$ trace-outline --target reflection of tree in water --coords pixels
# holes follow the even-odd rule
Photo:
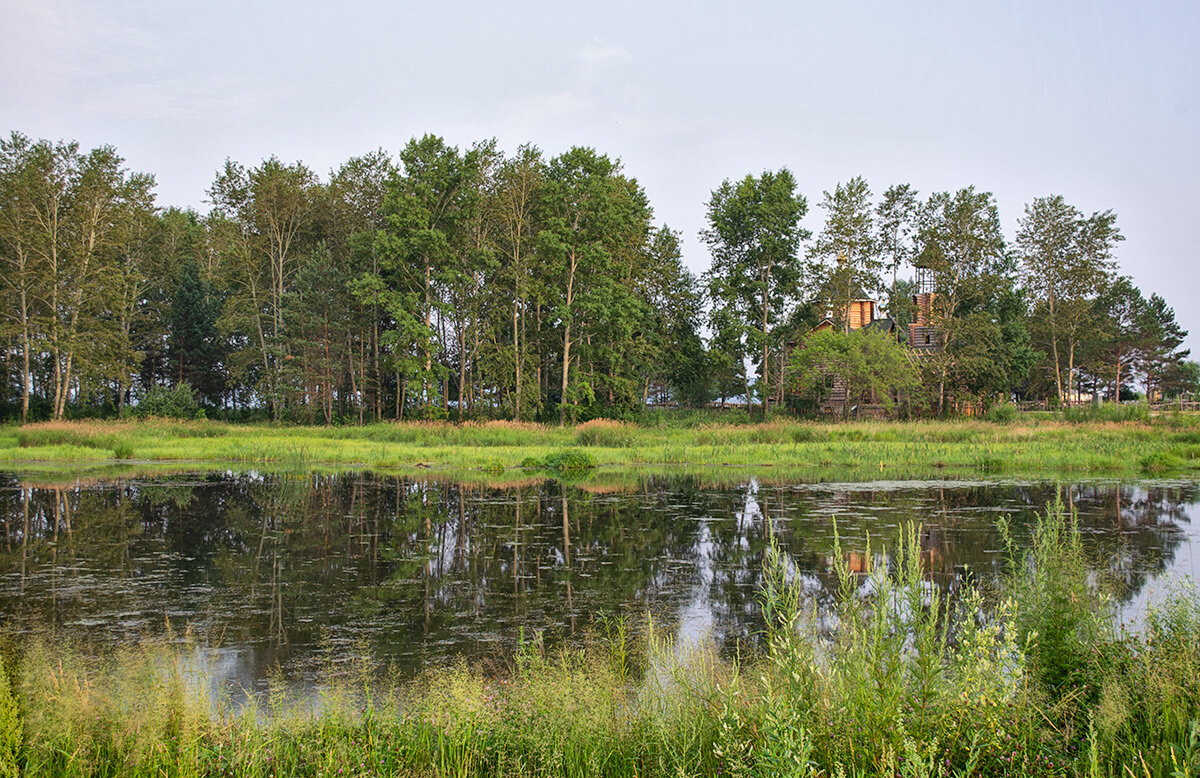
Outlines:
[[[610,493],[536,480],[501,488],[356,474],[254,475],[237,477],[213,474],[186,478],[31,485],[6,475],[1,479],[0,608],[13,623],[57,625],[98,640],[157,633],[167,621],[227,645],[253,648],[256,678],[275,660],[307,665],[318,645],[338,651],[367,642],[380,657],[411,666],[460,654],[479,655],[510,649],[522,631],[547,630],[552,640],[584,628],[598,615],[654,613],[661,623],[680,624],[680,634],[714,640],[727,647],[753,640],[760,628],[757,597],[766,540],[774,534],[794,558],[795,572],[819,603],[829,604],[835,524],[852,569],[887,563],[905,522],[920,521],[923,561],[932,579],[949,588],[965,568],[991,576],[1002,566],[995,519],[1008,515],[1022,543],[1039,513],[1059,495],[1073,504],[1093,555],[1130,598],[1172,563],[1200,494],[1197,483],[1089,484],[885,484],[708,486],[695,477],[645,477],[634,491]]]

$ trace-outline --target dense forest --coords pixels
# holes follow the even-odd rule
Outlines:
[[[989,404],[1008,398],[1160,397],[1195,391],[1200,378],[1169,305],[1115,272],[1120,232],[1111,211],[1086,215],[1056,195],[1040,198],[1025,207],[1013,243],[1005,242],[995,197],[972,186],[922,197],[910,185],[893,185],[877,197],[860,177],[821,193],[822,228],[814,235],[800,225],[810,206],[787,168],[720,183],[707,204],[709,270],[698,278],[683,265],[679,233],[656,223],[645,191],[617,160],[583,147],[549,158],[529,144],[507,153],[488,140],[460,150],[431,135],[410,141],[395,159],[381,150],[350,159],[324,178],[304,165],[271,158],[251,168],[228,160],[207,191],[208,213],[157,205],[152,175],[131,172],[116,149],[31,139],[16,132],[0,142],[0,256],[3,262],[0,415],[11,420],[124,414],[152,395],[181,385],[210,416],[331,423],[404,418],[494,418],[557,421],[636,416],[649,402],[697,406],[747,395],[766,409],[789,406],[805,380],[794,353],[826,315],[850,338],[843,313],[852,299],[876,298],[902,329],[914,318],[912,296],[919,279],[934,290],[943,348],[904,367],[908,412],[944,413],[967,402]]]

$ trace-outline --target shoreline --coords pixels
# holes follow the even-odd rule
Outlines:
[[[1200,417],[1180,416],[1141,422],[1067,422],[1035,418],[1003,423],[970,420],[940,421],[820,423],[779,420],[758,424],[652,427],[604,420],[567,428],[502,422],[456,424],[444,422],[379,423],[360,427],[276,426],[169,420],[44,422],[0,429],[0,467],[69,469],[107,467],[126,469],[190,466],[196,468],[261,465],[289,469],[354,469],[390,473],[481,473],[497,480],[543,473],[575,475],[618,470],[759,470],[827,481],[834,472],[860,478],[873,473],[890,480],[911,477],[998,475],[1054,475],[1126,477],[1200,471]]]

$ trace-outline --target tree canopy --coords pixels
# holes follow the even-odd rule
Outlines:
[[[131,171],[113,147],[34,140],[16,131],[0,142],[0,284],[5,380],[0,385],[0,414],[18,420],[119,412],[181,385],[209,415],[331,423],[419,417],[566,421],[638,415],[649,404],[701,405],[742,395],[766,413],[823,387],[832,374],[857,401],[871,395],[885,407],[903,393],[906,409],[932,414],[1017,396],[1067,401],[1084,397],[1172,396],[1196,390],[1197,369],[1183,345],[1186,335],[1166,299],[1115,273],[1121,233],[1111,210],[1086,215],[1055,194],[1027,204],[1012,246],[1006,245],[995,197],[974,185],[921,197],[909,184],[892,184],[876,199],[863,177],[850,178],[821,193],[816,237],[800,224],[809,204],[787,167],[724,181],[711,192],[702,239],[710,261],[699,277],[687,268],[683,235],[654,220],[649,196],[620,160],[581,145],[551,156],[526,143],[509,154],[490,139],[459,149],[434,134],[413,138],[394,156],[381,149],[350,158],[324,176],[302,163],[271,156],[253,166],[229,159],[213,176],[207,213],[157,205],[152,175]],[[853,331],[847,305],[858,297],[882,298],[891,341]],[[936,332],[941,346],[913,355],[901,345],[919,312]],[[832,313],[839,335],[809,336],[825,311]],[[913,306],[916,291],[930,292],[924,311]]]

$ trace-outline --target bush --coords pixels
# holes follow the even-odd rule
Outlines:
[[[204,410],[197,404],[192,387],[185,381],[172,388],[157,386],[152,388],[129,413],[136,418],[156,417],[180,419],[204,419]]]
[[[555,453],[547,457],[544,462],[544,466],[548,469],[564,473],[580,472],[595,468],[596,463],[593,457],[585,451],[569,448]]]
[[[1010,403],[1003,403],[994,406],[987,411],[985,415],[985,419],[990,422],[997,423],[1009,423],[1016,419],[1019,414],[1017,407]]]

